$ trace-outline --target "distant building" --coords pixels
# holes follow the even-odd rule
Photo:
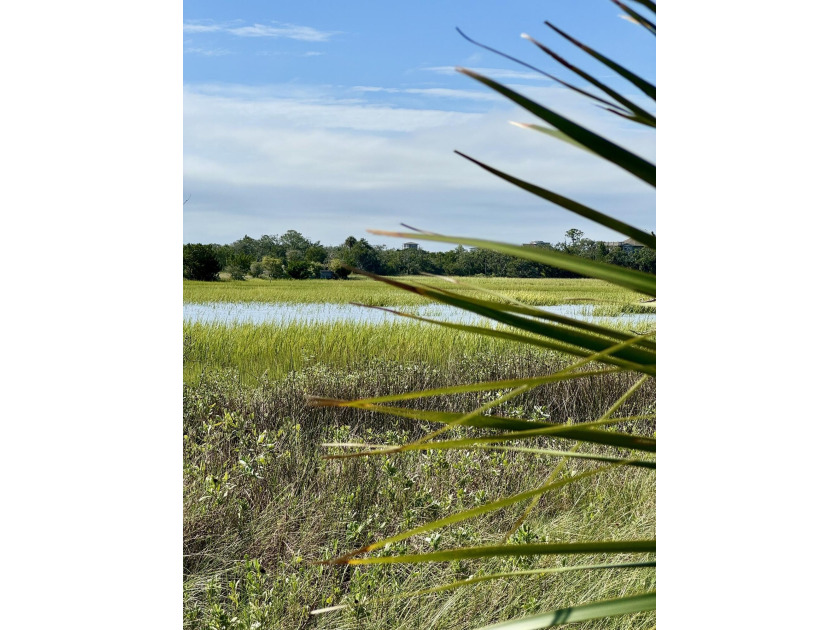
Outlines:
[[[551,244],[547,242],[539,240],[535,240],[528,243],[523,244],[523,246],[539,246],[537,247],[551,246]]]
[[[414,242],[405,242],[403,245],[403,249],[419,249],[419,247],[418,243]]]
[[[619,247],[625,251],[634,251],[645,246],[641,243],[640,243],[634,239],[628,238],[623,241],[619,242],[605,242],[605,245],[609,247]]]
[[[332,279],[336,278],[336,277],[335,273],[331,270],[323,270],[323,268],[320,272],[320,279]]]

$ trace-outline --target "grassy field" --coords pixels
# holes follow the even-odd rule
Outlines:
[[[323,442],[356,441],[399,443],[418,436],[429,427],[357,410],[316,409],[305,406],[307,393],[341,397],[391,393],[451,383],[451,375],[419,365],[381,363],[350,372],[315,365],[276,381],[267,379],[255,386],[244,385],[234,372],[208,371],[184,390],[184,628],[413,628],[463,629],[577,602],[604,599],[647,590],[655,581],[654,568],[549,574],[495,580],[429,595],[395,599],[396,595],[496,572],[651,559],[646,555],[590,556],[534,561],[515,558],[400,566],[340,567],[314,564],[360,545],[468,507],[539,486],[558,459],[496,450],[415,452],[387,458],[323,461]],[[625,467],[613,469],[545,495],[537,514],[513,534],[516,542],[581,541],[612,535],[635,540],[654,536],[655,472]],[[528,418],[586,418],[607,408],[632,381],[628,375],[608,375],[592,381],[573,381],[538,390],[503,409],[505,414]],[[385,554],[402,554],[498,542],[521,512],[512,508],[392,545]],[[463,362],[461,378],[522,375],[548,367],[535,362],[495,366],[480,360]],[[628,629],[653,625],[652,613],[603,620],[585,627]],[[621,415],[645,413],[653,407],[654,386],[639,391]],[[465,410],[488,396],[476,394],[451,403]],[[347,604],[343,610],[311,617],[311,609]],[[574,460],[570,470],[582,472],[593,466],[584,460]],[[560,440],[544,440],[542,447],[569,448]]]
[[[404,306],[430,303],[426,299],[366,278],[355,276],[347,280],[278,280],[252,279],[237,281],[204,282],[183,280],[183,302],[205,303],[217,302],[355,303],[378,306]],[[469,295],[487,291],[497,292],[527,304],[537,306],[573,303],[616,305],[639,303],[644,296],[599,280],[587,279],[548,279],[474,278],[459,279],[459,288]],[[398,278],[403,281],[422,282],[436,287],[453,288],[452,284],[439,278],[418,276]]]
[[[233,326],[219,323],[184,322],[183,327],[184,382],[196,383],[203,371],[223,369],[234,370],[241,382],[251,385],[264,378],[276,380],[296,371],[320,367],[343,371],[349,377],[373,364],[400,365],[415,364],[447,374],[458,375],[464,370],[464,364],[503,366],[507,369],[523,369],[528,365],[543,365],[552,354],[537,347],[524,349],[508,340],[477,335],[457,330],[432,327],[421,322],[401,321],[383,323],[339,322],[324,324],[291,321],[287,323],[243,324]]]
[[[633,563],[652,559],[644,554],[577,556],[539,559],[509,558],[410,565],[335,566],[315,564],[366,543],[455,512],[541,485],[558,461],[557,457],[491,449],[463,451],[416,451],[386,458],[324,460],[328,442],[401,443],[425,434],[430,424],[352,409],[326,409],[307,406],[308,395],[348,399],[426,389],[456,383],[526,377],[558,370],[566,359],[538,348],[520,348],[507,342],[414,323],[365,324],[348,322],[323,324],[293,323],[255,325],[184,324],[184,628],[466,629],[576,603],[642,592],[655,586],[655,568],[646,567],[574,572],[573,567],[613,561]],[[519,543],[653,538],[655,530],[655,471],[619,466],[548,493],[512,540]],[[257,281],[184,284],[185,301],[378,302],[398,306],[403,295],[367,281]],[[545,385],[501,406],[499,413],[534,420],[577,421],[600,415],[635,381],[631,374],[621,373]],[[548,291],[560,291],[560,301],[587,300],[605,310],[631,310],[639,297],[593,281],[484,279],[481,286],[540,303],[559,303]],[[386,556],[499,542],[521,513],[522,506],[488,514],[389,546]],[[493,399],[497,393],[481,392],[450,397],[419,399],[414,407],[465,412]],[[404,597],[399,595],[498,572],[553,570],[561,566],[571,570],[484,581],[458,589]],[[616,414],[625,418],[655,411],[655,382],[651,379]],[[583,624],[585,628],[625,629],[654,626],[654,613],[643,613]],[[653,421],[626,421],[616,428],[652,435]],[[594,469],[595,463],[571,459],[566,474]],[[545,437],[539,446],[567,451],[570,442]],[[586,452],[623,456],[616,448],[588,446]],[[340,605],[346,608],[313,616],[311,610]]]

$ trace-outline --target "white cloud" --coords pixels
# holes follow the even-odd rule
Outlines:
[[[184,23],[183,28],[183,33],[198,33],[217,32],[223,30],[222,25],[212,24],[205,24],[194,22]]]
[[[196,54],[206,56],[223,56],[228,55],[233,53],[230,50],[222,49],[205,49],[196,47],[184,48],[184,54]]]
[[[497,168],[606,211],[617,211],[622,217],[644,229],[655,229],[652,189],[616,168],[541,134],[511,127],[507,120],[534,121],[525,111],[497,107],[487,113],[466,113],[436,109],[411,109],[337,97],[335,88],[278,85],[266,90],[254,87],[209,85],[184,88],[184,192],[193,196],[184,209],[184,238],[193,242],[230,242],[247,233],[256,236],[297,229],[311,238],[330,244],[340,242],[349,234],[363,235],[366,228],[398,229],[400,221],[445,233],[459,233],[516,242],[538,239],[558,242],[569,227],[577,227],[593,238],[617,239],[612,233],[521,191],[453,154],[456,148]],[[627,147],[649,157],[654,151],[653,133],[638,133],[634,128],[616,117],[608,118],[564,90],[553,89],[553,104],[576,120],[600,130]],[[370,240],[394,245],[389,239]]]
[[[327,41],[334,33],[319,31],[311,27],[288,24],[282,24],[278,26],[269,26],[261,24],[255,24],[252,26],[240,27],[228,29],[228,32],[236,36],[249,37],[276,37],[315,42],[320,42]]]
[[[299,53],[288,51],[265,50],[255,53],[259,56],[280,56],[303,57],[308,57],[321,56],[325,54],[324,52],[314,51],[310,51]]]
[[[488,76],[495,79],[514,80],[532,80],[549,81],[550,79],[539,73],[496,68],[482,68],[470,67],[469,69],[477,73]],[[434,72],[438,74],[451,75],[460,74],[456,72],[455,67],[444,66],[442,67],[430,67],[422,68],[422,70]]]
[[[501,102],[503,98],[493,93],[477,91],[452,89],[446,88],[390,88],[371,86],[354,86],[352,89],[359,92],[376,92],[402,94],[412,94],[432,97]]]
[[[232,26],[228,24],[218,24],[205,21],[192,21],[183,24],[183,33],[200,33],[223,32],[240,37],[260,37],[283,38],[313,42],[327,42],[336,32],[321,31],[311,27],[285,23],[271,23],[274,25],[267,25],[256,23],[250,26]]]

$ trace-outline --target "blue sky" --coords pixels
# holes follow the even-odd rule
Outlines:
[[[654,133],[602,112],[590,101],[517,64],[479,48],[457,35],[456,25],[478,41],[491,45],[575,84],[576,78],[519,35],[526,32],[639,103],[646,100],[631,86],[565,42],[542,23],[547,19],[577,38],[650,79],[655,79],[655,40],[643,29],[620,17],[620,9],[607,0],[574,0],[543,2],[454,1],[442,2],[184,2],[184,195],[184,241],[228,243],[246,234],[256,237],[294,229],[325,244],[336,244],[349,235],[363,236],[367,228],[398,229],[401,222],[433,231],[515,242],[535,240],[561,241],[566,230],[575,226],[590,237],[611,240],[621,237],[494,178],[453,153],[457,149],[517,176],[616,215],[645,230],[655,230],[655,199],[652,189],[618,169],[541,134],[509,125],[509,121],[534,122],[530,115],[452,68],[466,66],[505,83],[653,160],[655,152]],[[396,245],[395,240],[368,235],[370,242]]]

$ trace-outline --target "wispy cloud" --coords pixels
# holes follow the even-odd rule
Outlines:
[[[183,33],[199,33],[216,32],[225,30],[221,25],[215,24],[209,24],[194,22],[190,22],[188,23],[184,23],[183,28]]]
[[[446,233],[460,233],[515,242],[561,240],[566,229],[577,227],[593,238],[617,239],[611,234],[603,234],[583,220],[502,182],[451,153],[456,148],[496,167],[602,209],[619,213],[624,219],[644,229],[654,229],[654,198],[648,187],[594,157],[545,136],[508,125],[508,119],[531,121],[519,110],[497,107],[486,113],[466,113],[436,108],[401,107],[379,101],[394,91],[367,86],[345,90],[358,100],[340,98],[334,86],[279,85],[268,87],[213,85],[186,85],[184,96],[184,187],[193,195],[184,215],[184,237],[199,242],[230,242],[246,233],[255,236],[296,229],[325,243],[340,243],[348,234],[363,235],[365,227],[398,228],[400,221]],[[631,134],[623,120],[605,115],[563,91],[555,92],[556,101],[579,122],[603,132],[635,152],[649,157],[654,151],[653,134]],[[366,94],[377,102],[365,102]]]
[[[504,100],[496,94],[469,90],[464,90],[445,88],[390,88],[371,86],[355,86],[351,89],[357,92],[407,94],[411,94],[430,97],[500,102]]]
[[[496,68],[484,68],[470,67],[471,70],[480,74],[487,75],[493,78],[509,80],[535,80],[548,81],[548,78],[538,73]],[[458,74],[454,67],[444,66],[442,67],[432,67],[422,68],[422,70],[434,72],[438,74],[451,75]]]
[[[324,52],[316,51],[308,51],[301,53],[286,51],[266,50],[255,53],[259,56],[281,56],[304,57],[310,57],[321,56],[325,54]]]
[[[193,54],[205,56],[223,56],[227,55],[232,54],[232,51],[225,49],[207,49],[195,47],[184,48],[184,54]]]
[[[277,26],[270,26],[259,24],[255,24],[252,26],[235,28],[229,30],[230,34],[246,37],[276,37],[315,42],[327,41],[334,33],[324,31],[320,31],[310,27],[290,24],[284,24]]]
[[[183,28],[184,33],[204,33],[221,32],[240,37],[259,37],[282,38],[313,42],[326,42],[336,33],[316,29],[312,27],[285,23],[278,23],[274,22],[269,25],[256,23],[249,26],[234,26],[230,24],[221,24],[204,21],[192,21],[184,23]]]

